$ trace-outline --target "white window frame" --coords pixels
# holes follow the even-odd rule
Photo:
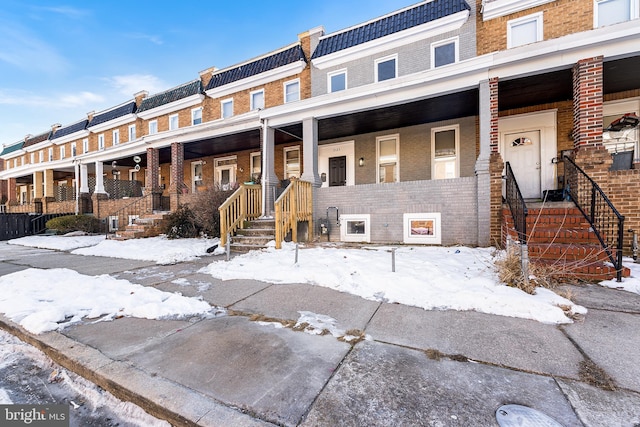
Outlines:
[[[289,103],[298,101],[302,98],[301,97],[300,91],[301,92],[300,78],[288,81],[287,81],[283,83],[283,97],[284,103]],[[297,95],[296,99],[288,99],[287,96],[287,89],[290,85],[291,86],[295,84],[297,84],[298,88]]]
[[[98,150],[101,151],[105,149],[105,143],[104,134],[99,134],[98,137]]]
[[[301,162],[302,162],[300,146],[292,146],[290,147],[285,147],[283,150],[283,161],[284,163],[283,168],[284,176],[283,174],[285,180],[290,179],[291,176],[296,176],[289,173],[288,167],[287,160],[287,153],[294,151],[298,151],[298,172],[297,179],[302,175],[302,166]]]
[[[430,47],[431,65],[432,69],[454,64],[459,62],[459,37],[454,37],[443,40],[437,42],[431,43]],[[454,63],[443,64],[436,68],[435,59],[435,52],[436,48],[448,45],[454,43]]]
[[[35,152],[32,152],[30,155],[30,164],[35,164]]]
[[[393,80],[398,78],[398,54],[394,54],[390,55],[384,57],[378,58],[374,60],[374,70],[375,82],[380,82],[378,72],[378,68],[379,64],[385,62],[389,61],[394,60],[394,77],[382,81]]]
[[[65,159],[66,155],[66,150],[64,145],[61,145],[59,148],[60,160],[61,160]]]
[[[109,231],[117,231],[119,228],[119,216],[117,215],[112,215],[108,216],[108,223]]]
[[[89,152],[89,140],[88,138],[84,138],[82,141],[83,147],[83,154],[85,154]]]
[[[435,147],[436,142],[435,137],[436,133],[445,131],[454,130],[455,132],[455,178],[460,178],[460,125],[458,124],[453,125],[431,128],[431,172],[432,170],[431,178],[432,180],[441,179],[451,179],[449,178],[436,178],[435,173],[436,167],[436,163],[440,162],[451,161],[451,156],[444,158],[436,158]]]
[[[336,92],[349,89],[348,88],[348,73],[346,68],[338,70],[337,70],[327,73],[327,92],[330,93]],[[344,75],[345,87],[344,89],[340,90],[334,91],[332,87],[332,77],[337,76],[339,75]]]
[[[371,239],[371,221],[370,214],[342,214],[340,217],[340,240],[347,242],[364,242],[369,243]],[[364,222],[364,233],[348,233],[348,222],[360,221]]]
[[[148,122],[148,134],[151,135],[158,133],[158,122],[157,120],[153,120]]]
[[[250,178],[253,182],[254,175],[253,177],[254,173],[259,173],[261,177],[262,167],[262,153],[260,152],[252,152],[254,153],[250,153]],[[259,170],[258,172],[254,172],[255,164],[255,160],[258,156],[260,158],[260,162],[258,162]]]
[[[73,142],[71,145],[71,157],[75,158],[77,155],[77,147],[76,142]]]
[[[128,141],[130,142],[136,140],[136,125],[134,124],[128,126]]]
[[[203,121],[202,115],[203,111],[203,107],[199,107],[191,110],[191,122],[192,126],[194,126],[202,123]],[[199,113],[200,118],[196,118],[196,114],[199,112]],[[196,121],[199,120],[197,124]]]
[[[54,155],[53,149],[51,146],[48,150],[48,161],[51,162],[55,159],[53,157]]]
[[[169,130],[171,131],[179,129],[179,115],[177,114],[173,114],[169,116]]]
[[[631,20],[639,18],[640,1],[636,0],[625,0],[629,3],[630,11],[630,15],[629,20]],[[593,20],[594,18],[593,24],[594,28],[598,28],[602,26],[599,25],[599,4],[608,2],[613,0],[594,0],[593,7],[594,12],[593,15]],[[617,23],[627,22],[626,20]],[[609,25],[615,25],[614,23]]]
[[[261,110],[265,108],[265,94],[264,89],[260,89],[260,90],[251,91],[250,94],[250,109],[251,111],[256,110]],[[256,106],[255,103],[254,96],[260,94],[262,95],[261,101],[262,99],[262,105],[260,106]]]
[[[400,182],[400,145],[400,134],[390,134],[376,137],[376,183],[381,183],[380,180],[380,141],[385,140],[392,139],[396,139],[396,176],[393,182]]]
[[[119,130],[117,129],[112,131],[112,146],[116,146],[120,143]]]
[[[543,26],[543,12],[540,12],[528,15],[508,21],[507,24],[507,49],[511,48],[528,45],[529,44],[542,41],[544,39]],[[536,40],[533,42],[514,46],[512,40],[512,31],[514,27],[525,24],[530,22],[536,22]]]
[[[44,150],[40,150],[42,151],[39,151],[39,163],[43,163],[44,161]]]
[[[230,118],[234,116],[234,103],[233,98],[229,98],[220,101],[221,107],[221,118],[223,119]],[[231,105],[231,114],[229,115],[225,115],[225,105]]]

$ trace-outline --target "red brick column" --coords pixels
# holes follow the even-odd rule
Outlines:
[[[502,175],[504,167],[504,162],[499,152],[492,152],[490,156],[490,162],[489,166],[491,195],[490,200],[490,209],[491,213],[490,222],[490,236],[491,244],[497,246],[501,246],[502,236],[502,188],[503,184]]]
[[[15,178],[9,178],[8,181],[8,193],[7,195],[8,199],[7,204],[16,204],[17,200],[17,183]]]
[[[170,189],[169,189],[171,210],[174,211],[177,209],[180,202],[180,196],[182,192],[182,188],[184,187],[184,145],[181,143],[175,142],[171,144]]]
[[[573,70],[573,130],[572,134],[575,150],[590,147],[602,146],[603,112],[603,63],[602,56],[584,59],[575,64]]]
[[[147,148],[147,166],[146,173],[145,186],[149,192],[157,191],[159,188],[159,151],[154,148]]]
[[[490,143],[491,153],[497,153],[499,146],[498,119],[499,119],[498,112],[498,77],[493,78],[489,79],[489,85],[490,99],[489,103],[490,115]]]

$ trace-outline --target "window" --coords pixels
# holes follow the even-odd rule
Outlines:
[[[177,114],[169,116],[169,130],[175,130],[179,128],[179,116]]]
[[[39,163],[43,163],[44,161],[44,151],[40,151],[39,154]]]
[[[53,148],[49,148],[48,151],[48,161],[51,162],[54,160],[53,153],[54,155],[53,150]]]
[[[375,81],[378,82],[391,79],[396,78],[397,74],[397,55],[392,55],[394,56],[390,56],[378,59],[375,62]]]
[[[108,221],[109,231],[111,231],[113,232],[118,230],[119,228],[119,219],[118,215],[108,216]]]
[[[128,141],[130,142],[135,140],[136,138],[136,125],[134,124],[135,125],[130,125],[128,128]]]
[[[344,214],[340,216],[340,231],[341,241],[352,242],[370,242],[370,214]]]
[[[30,156],[30,164],[34,164],[35,162],[35,153],[31,153]]]
[[[153,120],[148,123],[149,131],[148,133],[151,135],[152,134],[156,134],[158,131],[158,125],[157,120]]]
[[[431,44],[431,68],[435,68],[446,65],[458,62],[459,58],[458,51],[458,38],[450,39]]]
[[[89,151],[89,141],[86,137],[82,142],[83,148],[83,153],[88,153]]]
[[[59,151],[60,157],[59,155],[60,160],[64,159],[65,157],[65,146],[61,146],[59,147]]]
[[[250,93],[250,110],[264,109],[264,90],[258,90],[260,91],[255,91]]]
[[[76,157],[77,153],[76,143],[75,142],[71,144],[71,155],[72,157]]]
[[[202,107],[191,110],[192,125],[197,125],[202,123]]]
[[[225,100],[221,101],[221,117],[224,119],[232,117],[234,113],[233,103],[233,99],[227,99],[229,100]]]
[[[636,116],[637,112],[626,110],[628,113],[616,113],[610,115],[611,107],[605,106],[605,115],[603,118],[603,144],[613,156],[614,160],[614,167],[621,169],[626,169],[630,168],[632,163],[640,161],[640,131],[637,126],[615,126],[625,121],[624,117],[628,115]],[[622,164],[627,164],[623,168]]]
[[[254,182],[258,182],[261,177],[261,152],[251,153],[250,162],[251,162],[250,166],[251,180]]]
[[[99,134],[98,137],[98,150],[104,150],[105,146],[104,134]]]
[[[535,13],[537,14],[528,15],[524,17],[512,20],[507,22],[507,47],[511,48],[537,42],[543,40],[543,13]]]
[[[347,86],[347,70],[339,70],[329,73],[328,74],[328,91],[329,93],[341,91],[346,90]]]
[[[284,99],[285,103],[297,101],[300,99],[300,84],[298,79],[293,81],[285,82],[284,85]]]
[[[300,178],[300,151],[299,147],[289,147],[284,149],[284,161],[285,165],[284,174],[285,180],[293,177]]]
[[[378,173],[377,182],[382,183],[396,182],[399,181],[399,135],[391,135],[376,138],[376,142]]]
[[[638,11],[639,5],[637,0],[594,0],[594,27],[601,27],[627,21],[638,18]]]
[[[119,130],[114,130],[112,133],[112,145],[115,146],[119,144]]]
[[[459,175],[459,163],[458,159],[459,145],[458,137],[459,131],[459,125],[437,128],[432,128],[431,133],[432,167],[432,179],[446,179],[457,178]]]

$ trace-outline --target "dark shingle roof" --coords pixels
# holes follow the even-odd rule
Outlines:
[[[36,144],[44,141],[48,140],[51,134],[51,130],[47,132],[36,136],[31,137],[27,139],[26,140],[23,146],[23,148],[25,148]]]
[[[94,116],[89,123],[87,127],[95,126],[106,122],[135,112],[136,110],[136,105],[134,101],[131,102],[116,108]]]
[[[88,123],[88,120],[84,120],[74,124],[57,129],[50,139],[53,140],[85,129]]]
[[[382,18],[328,37],[321,39],[312,56],[313,59],[355,46],[429,22],[466,10],[470,10],[470,6],[463,0],[433,0]]]
[[[24,143],[23,141],[19,141],[19,142],[13,144],[5,147],[4,148],[0,154],[0,156],[8,154],[19,150],[23,148]]]
[[[306,61],[304,53],[300,45],[296,45],[284,50],[276,53],[239,66],[213,75],[206,89],[208,90],[250,77],[293,63],[300,61]]]
[[[191,82],[152,96],[142,100],[141,104],[137,111],[140,112],[146,111],[184,98],[201,93],[201,80],[196,80]]]

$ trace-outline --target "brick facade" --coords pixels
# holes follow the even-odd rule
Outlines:
[[[603,113],[603,57],[598,57],[581,60],[576,63],[573,70],[573,95],[574,109],[573,132],[574,148],[578,149],[587,146],[597,146],[602,145]]]

